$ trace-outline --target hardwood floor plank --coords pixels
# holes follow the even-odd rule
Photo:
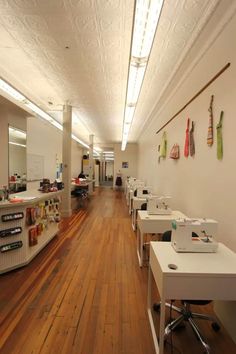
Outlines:
[[[131,221],[122,192],[106,188],[101,188],[96,190],[86,209],[80,210],[61,222],[60,232],[34,260],[27,267],[0,276],[0,354],[52,354],[56,353],[73,354],[155,354],[146,310],[147,292],[147,268],[139,269],[136,251],[136,237],[131,227]],[[200,325],[215,354],[236,352],[236,347],[223,328],[219,333],[213,332],[209,324],[201,323]],[[189,354],[189,346],[192,354],[201,353],[201,348],[191,330],[187,329],[173,335],[174,346],[181,352]],[[165,354],[172,353],[168,344],[165,349]],[[200,311],[211,311],[211,307],[204,308]]]

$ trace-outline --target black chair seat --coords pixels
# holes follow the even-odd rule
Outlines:
[[[194,305],[206,305],[210,303],[211,302],[213,301],[211,300],[182,300],[182,303],[186,303]]]
[[[143,203],[141,206],[141,210],[147,210],[147,203]]]

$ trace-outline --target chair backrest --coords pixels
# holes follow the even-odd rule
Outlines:
[[[171,240],[171,235],[172,231],[170,230],[166,231],[162,234],[162,241],[166,242],[170,242]]]
[[[141,206],[141,210],[147,210],[147,203],[143,203]]]
[[[171,230],[167,230],[169,231],[165,231],[162,235],[162,241],[166,242],[170,242],[171,240]],[[198,237],[198,235],[194,232],[192,232],[192,237]]]

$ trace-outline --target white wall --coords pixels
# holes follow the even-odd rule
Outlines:
[[[56,162],[57,156],[60,163],[62,160],[62,135],[59,130],[48,123],[41,120],[35,117],[30,117],[27,121],[27,154],[32,154],[37,155],[44,156],[44,178],[48,178],[52,181],[54,181],[56,177]],[[27,185],[28,189],[34,189],[39,186],[39,182],[30,183],[30,181]]]
[[[7,114],[5,110],[1,107],[0,108],[0,142],[1,146],[0,153],[0,165],[1,163],[0,172],[0,189],[2,185],[8,185],[8,123]]]
[[[236,15],[233,16],[216,40],[193,68],[182,84],[174,93],[165,106],[165,101],[154,116],[149,126],[144,130],[139,142],[139,156],[138,177],[143,179],[161,194],[167,194],[172,196],[172,208],[180,210],[190,217],[209,217],[218,220],[219,224],[217,239],[236,251],[236,226],[235,222],[236,178],[236,166],[235,161],[236,141],[235,137],[236,127],[235,113],[236,109],[236,86],[235,82],[236,72],[236,43],[235,39],[236,27]],[[165,128],[168,138],[168,156],[172,145],[177,142],[181,148],[181,159],[175,162],[169,158],[158,163],[158,155],[157,148],[160,142],[162,132],[157,135],[154,133],[175,113],[228,62],[232,62],[230,68],[223,74],[174,120]],[[224,155],[222,162],[216,159],[216,133],[214,145],[209,149],[206,142],[208,122],[208,110],[211,94],[215,95],[214,108],[214,132],[220,116],[220,110],[224,111],[223,129]],[[216,311],[236,342],[236,303],[226,303],[218,302],[215,307]],[[195,122],[195,136],[196,154],[194,158],[190,157],[186,159],[183,154],[187,116]],[[172,87],[177,87],[178,81],[172,83]],[[189,69],[186,64],[185,70]]]
[[[112,161],[108,162],[110,161],[106,161],[106,176],[113,176],[114,174],[114,162]]]
[[[132,144],[127,144],[125,151],[121,151],[121,144],[114,144],[114,178],[113,185],[115,186],[116,179],[116,175],[119,171],[122,175],[122,184],[124,187],[124,182],[127,177],[127,176],[131,176],[136,177],[137,175],[137,164],[138,152],[138,148],[137,144],[133,144],[131,143]],[[128,162],[128,168],[122,168],[122,162]]]
[[[26,149],[27,148],[10,144],[9,145],[9,176],[13,176],[16,172],[21,178],[24,173],[25,175],[27,170],[26,165]]]
[[[56,177],[57,161],[62,162],[62,132],[50,124],[45,121],[39,119],[35,117],[30,117],[27,121],[27,154],[32,154],[44,156],[44,178],[48,178],[52,181],[54,181]],[[82,149],[76,142],[72,141],[72,174],[71,172],[72,177],[77,177],[81,169]],[[27,185],[28,189],[33,189],[38,188],[40,182],[29,182]]]
[[[0,187],[3,185],[8,185],[9,165],[9,147],[8,149],[9,134],[8,129],[9,125],[24,131],[26,131],[26,115],[23,111],[13,104],[2,97],[0,97],[0,142],[1,146],[0,151]]]
[[[72,144],[72,152],[71,157],[72,161],[71,166],[71,175],[72,177],[77,178],[82,168],[82,164],[83,150],[73,139]]]

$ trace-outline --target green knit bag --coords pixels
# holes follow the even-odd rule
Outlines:
[[[219,122],[216,127],[217,135],[217,158],[220,160],[222,160],[223,156],[223,139],[222,134],[223,118],[224,113],[225,112],[221,111],[220,118]]]

